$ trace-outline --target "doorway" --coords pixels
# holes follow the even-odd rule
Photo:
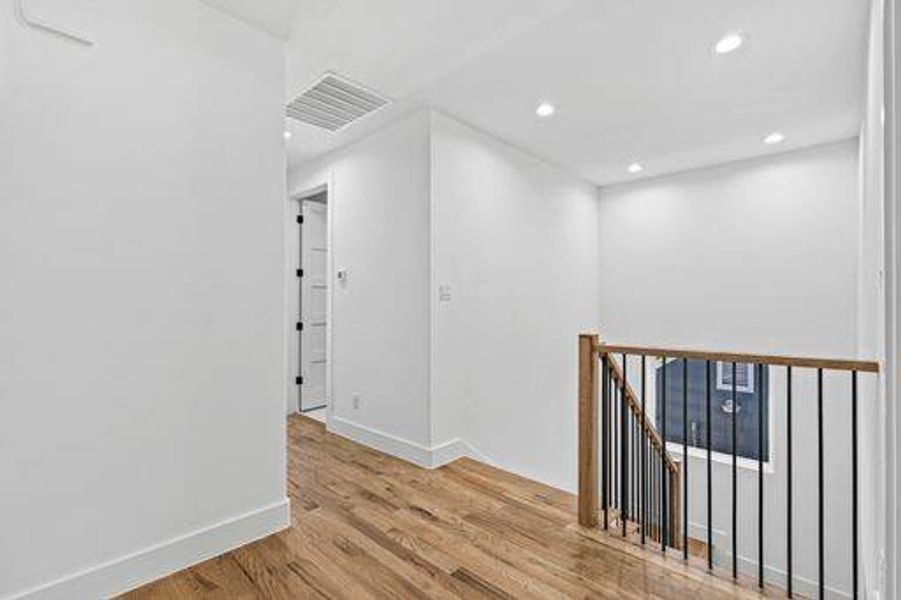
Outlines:
[[[298,336],[298,372],[295,382],[298,387],[298,408],[300,412],[324,415],[323,409],[327,406],[327,386],[328,356],[327,352],[328,288],[328,191],[324,190],[309,196],[299,199],[297,216],[299,248],[299,255],[297,275],[298,285],[298,298],[296,331]]]

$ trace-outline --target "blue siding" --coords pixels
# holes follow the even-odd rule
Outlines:
[[[754,389],[753,393],[737,392],[736,396],[739,409],[736,415],[737,445],[737,454],[742,457],[757,460],[760,452],[758,441],[758,412],[763,410],[763,461],[768,460],[768,367],[763,367],[762,384]],[[688,444],[701,448],[706,448],[707,425],[706,420],[706,389],[705,384],[706,362],[702,360],[688,360],[688,392],[687,396],[688,414]],[[717,372],[716,363],[711,363],[711,377],[709,382],[711,393],[711,446],[714,451],[729,455],[732,451],[732,414],[723,410],[732,397],[732,391],[717,389]],[[683,444],[683,361],[679,359],[666,363],[666,439],[671,442]],[[662,366],[656,369],[656,393],[658,399],[662,399],[663,379]],[[657,410],[656,425],[662,432],[661,411]],[[731,370],[731,363],[723,366]]]

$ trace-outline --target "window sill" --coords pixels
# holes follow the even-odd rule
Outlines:
[[[757,460],[737,456],[736,463],[737,468],[749,471],[757,472],[759,464]],[[715,451],[711,451],[711,462],[728,466],[732,466],[732,455]],[[682,462],[683,458],[683,445],[671,442],[667,442],[667,450],[677,462]],[[688,454],[690,458],[701,461],[706,461],[707,457],[707,452],[704,448],[688,447]],[[763,463],[763,469],[765,474],[774,474],[775,470],[772,460]]]

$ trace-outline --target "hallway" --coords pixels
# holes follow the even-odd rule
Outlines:
[[[128,600],[203,598],[542,598],[579,597],[614,598],[712,598],[759,597],[756,593],[684,568],[678,559],[661,559],[614,538],[578,528],[574,496],[467,459],[430,472],[325,432],[323,424],[297,414],[289,419],[289,494],[292,500],[293,528],[148,585],[125,596]]]

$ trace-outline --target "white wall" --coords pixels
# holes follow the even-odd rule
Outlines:
[[[422,112],[390,126],[357,143],[289,174],[289,191],[294,195],[330,182],[331,258],[334,269],[348,269],[348,284],[337,284],[333,272],[330,277],[332,288],[332,366],[333,382],[329,428],[422,463],[430,441],[428,419],[429,371],[429,164],[428,113]],[[360,394],[359,409],[353,406],[353,394]],[[288,247],[297,248],[296,240],[288,240]],[[297,212],[290,205],[287,212]]]
[[[797,354],[854,354],[857,256],[857,142],[848,141],[751,161],[745,161],[632,184],[603,188],[600,223],[601,281],[601,321],[603,337],[615,341],[728,348],[741,343],[742,349]]]
[[[884,205],[884,162],[885,142],[882,122],[884,91],[883,60],[883,0],[872,0],[870,10],[864,118],[861,126],[859,215],[860,247],[859,257],[857,350],[861,355],[877,358],[885,366],[885,300],[884,275],[885,264],[883,227],[885,222]],[[885,507],[883,500],[885,492],[884,458],[886,454],[884,427],[887,417],[885,398],[885,377],[875,382],[869,379],[865,382],[867,396],[874,400],[861,405],[861,455],[861,547],[862,589],[871,592],[884,591]]]
[[[802,355],[848,357],[857,354],[858,176],[857,143],[853,140],[656,179],[602,189],[599,223],[600,271],[600,325],[603,339],[640,344]],[[827,374],[825,384],[827,491],[827,586],[847,591],[850,580],[850,555],[845,541],[850,538],[849,455],[849,384],[846,377]],[[811,582],[816,580],[816,553],[809,550],[816,539],[816,490],[815,382],[813,373],[798,372],[794,376],[795,418],[795,573]],[[771,369],[770,403],[773,408],[773,459],[765,478],[766,561],[773,579],[785,565],[785,369]],[[747,568],[756,563],[756,471],[742,468],[739,480],[739,555]],[[731,466],[714,465],[714,541],[724,553],[731,547]],[[706,526],[706,484],[703,460],[690,460],[690,522],[698,527]],[[637,361],[629,372],[638,373]]]
[[[475,454],[511,470],[570,489],[575,489],[575,381],[577,333],[594,328],[597,307],[596,188],[437,112],[422,111],[318,161],[289,173],[289,189],[294,195],[329,183],[330,193],[333,267],[348,269],[348,285],[333,283],[333,398],[329,429],[423,465],[437,465],[464,454]],[[450,284],[451,302],[439,301],[438,284]],[[533,440],[537,434],[549,438],[540,453]],[[360,408],[353,408],[353,394],[360,394]]]
[[[899,164],[901,136],[901,13],[897,0],[886,3],[885,41],[886,152],[884,158],[886,181],[885,205],[886,209],[886,293],[885,297],[886,315],[886,398],[890,400],[886,405],[886,496],[886,584],[884,597],[888,598],[897,596],[901,581],[901,559],[898,554],[901,543],[901,442],[901,419],[899,415],[899,377],[901,373],[901,190],[901,168]]]
[[[433,341],[432,426],[436,446],[461,439],[483,456],[507,469],[573,491],[576,483],[576,407],[577,335],[595,329],[597,293],[597,197],[595,188],[500,141],[441,114],[432,113],[432,271]],[[451,301],[440,301],[438,286],[450,285]]]
[[[181,0],[83,0],[72,10],[95,21],[96,44],[89,48],[23,25],[15,17],[13,0],[1,0],[0,9],[0,395],[0,597],[14,597],[31,589],[37,597],[104,597],[287,525],[282,339],[283,280],[282,200],[284,193],[282,45],[200,3]]]

